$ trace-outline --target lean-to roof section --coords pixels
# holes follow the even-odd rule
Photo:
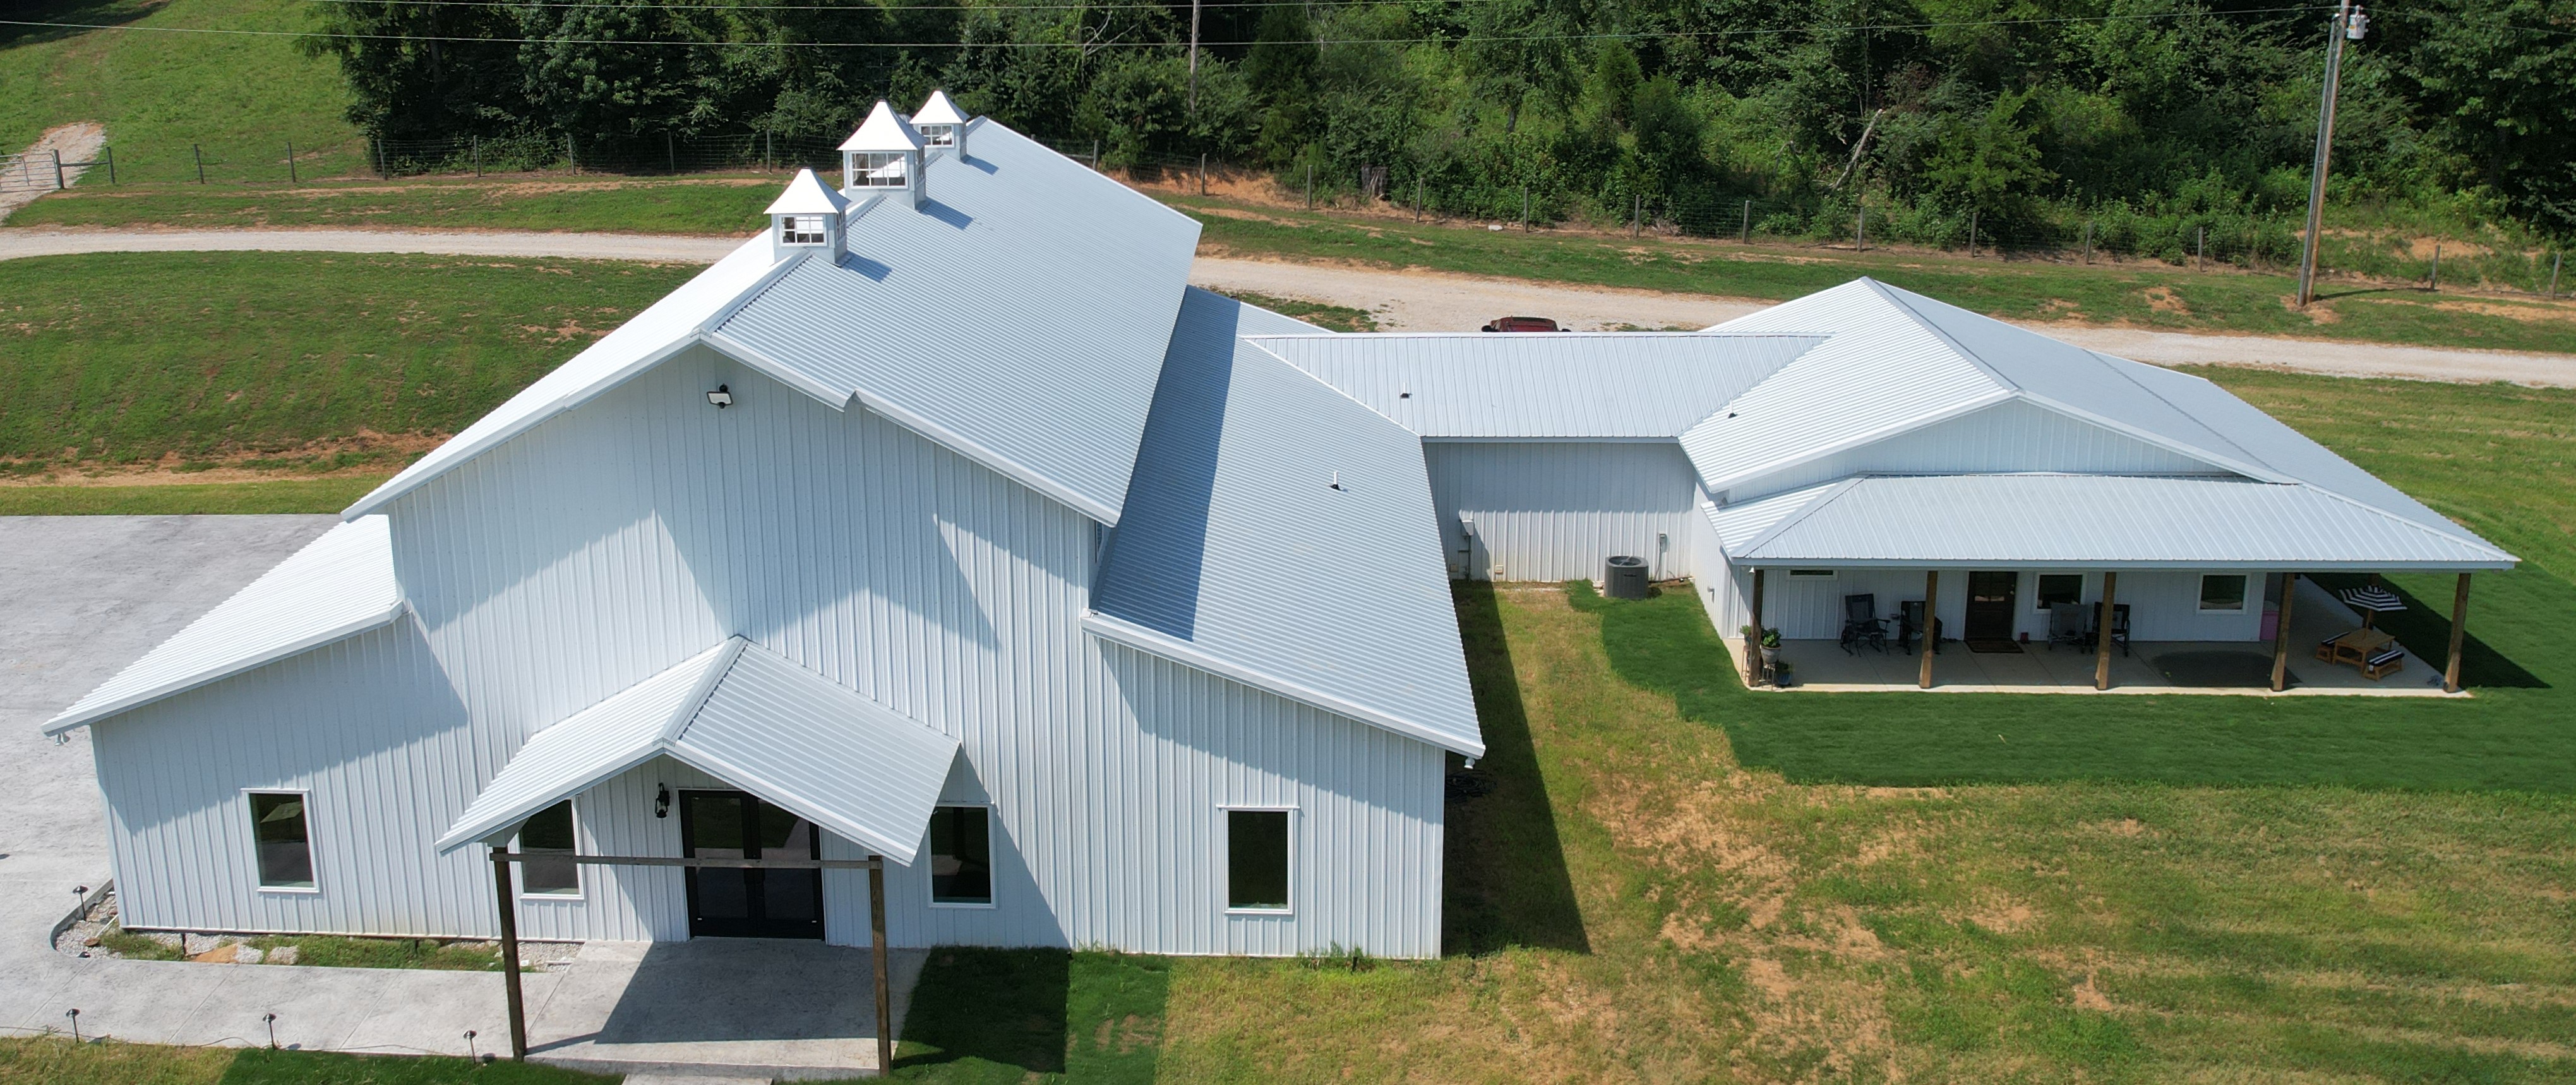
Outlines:
[[[1193,287],[1171,340],[1124,516],[1111,536],[1084,625],[1102,637],[1472,757],[1483,751],[1436,529],[1428,477],[1417,436],[1238,336],[1303,331],[1295,322]]]
[[[849,224],[847,256],[837,264],[808,259],[724,319],[713,338],[720,350],[757,355],[857,395],[862,403],[1106,523],[1117,520],[1197,241],[1196,222],[986,119],[973,125],[970,157],[937,156],[927,168],[926,197],[918,209],[880,201]]]
[[[1423,437],[1473,439],[1640,439],[1677,437],[1817,343],[1819,336],[1671,333],[1467,334],[1263,335],[1257,344]]]
[[[851,691],[765,648],[734,638],[538,732],[529,740],[437,842],[442,851],[505,835],[535,812],[664,754],[770,801],[827,830],[904,864],[912,862],[937,796],[955,758],[958,740]]]
[[[2232,476],[1984,475],[1865,476],[1708,511],[1730,560],[1739,564],[1922,567],[1955,565],[2084,568],[2287,568],[2303,570],[2454,570],[2510,568],[2516,558],[2487,544],[2452,535],[2309,485],[2269,483]]]
[[[341,523],[175,634],[48,722],[44,733],[56,735],[251,669],[395,622],[406,610],[393,571],[388,523],[381,515]]]
[[[526,388],[353,504],[343,515],[350,519],[380,511],[395,499],[555,415],[574,408],[695,343],[699,328],[767,279],[781,264],[773,258],[773,245],[765,235],[754,238]]]

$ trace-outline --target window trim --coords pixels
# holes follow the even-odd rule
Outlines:
[[[991,801],[951,801],[942,798],[934,803],[933,817],[940,810],[946,808],[983,809],[986,817],[986,832],[988,899],[982,902],[962,901],[942,901],[936,898],[935,878],[925,867],[924,898],[930,908],[946,910],[989,911],[997,909],[999,904],[999,879],[994,877],[992,867],[994,829],[998,821],[997,806]],[[935,858],[928,845],[928,832],[925,828],[923,853],[926,857]]]
[[[1263,917],[1295,916],[1298,893],[1298,833],[1296,828],[1302,811],[1295,805],[1249,803],[1229,803],[1218,805],[1226,831],[1223,851],[1217,868],[1226,871],[1228,883],[1221,887],[1220,901],[1226,901],[1222,911],[1228,916]],[[1289,901],[1285,906],[1276,908],[1237,907],[1231,904],[1231,858],[1232,840],[1230,814],[1235,812],[1275,812],[1287,815],[1286,895]]]
[[[2197,613],[2206,614],[2240,614],[2247,613],[2254,596],[2255,587],[2248,573],[2217,573],[2205,572],[2200,574],[2196,587],[2199,591],[2196,597]],[[2207,605],[2207,580],[2213,577],[2235,577],[2240,583],[2238,606],[2231,608],[2215,608]]]
[[[829,246],[830,240],[828,215],[784,214],[778,217],[778,243],[785,246],[800,247]],[[816,230],[810,233],[800,229],[799,225],[809,219]]]
[[[583,864],[573,863],[575,887],[571,893],[556,891],[532,891],[527,889],[525,879],[526,863],[511,863],[516,899],[523,901],[560,902],[580,902],[586,900],[588,884]],[[580,813],[577,800],[568,798],[562,801],[570,810],[573,847],[570,854],[577,857],[585,854],[582,844],[582,830],[586,821]],[[521,833],[514,831],[510,847],[513,852],[526,855],[526,850],[521,841]],[[524,829],[524,819],[519,829]]]
[[[2091,590],[2090,574],[2081,572],[2071,573],[2043,570],[2033,572],[2030,587],[2030,613],[2045,614],[2052,608],[2043,601],[2042,579],[2052,576],[2075,576],[2079,581],[2074,605],[2080,608],[2086,606],[2085,599]]]
[[[240,791],[245,823],[249,827],[250,867],[256,890],[261,893],[316,895],[321,893],[320,876],[323,869],[318,838],[314,830],[311,789],[304,787],[243,787]],[[259,867],[257,816],[250,799],[256,795],[294,795],[299,797],[306,836],[307,860],[313,875],[312,884],[300,886],[288,885],[269,885],[264,882]]]

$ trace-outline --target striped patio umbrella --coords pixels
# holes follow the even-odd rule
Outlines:
[[[2360,588],[2345,590],[2340,597],[2348,605],[2361,612],[2365,630],[2370,628],[2376,613],[2400,611],[2406,607],[2398,596],[2381,585],[2373,584]]]

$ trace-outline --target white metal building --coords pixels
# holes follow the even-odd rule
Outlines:
[[[865,940],[869,900],[855,871],[578,866],[548,856],[885,859],[894,944],[1099,945],[1144,952],[1284,954],[1335,946],[1400,957],[1439,952],[1446,768],[1482,752],[1448,581],[1593,577],[1614,553],[1693,580],[1721,631],[1757,610],[1791,637],[1832,637],[1854,593],[1891,608],[1947,569],[2003,602],[1937,595],[1933,610],[1971,635],[2012,637],[2047,619],[2034,602],[2093,603],[2115,572],[2141,638],[2256,639],[2265,571],[2508,568],[2514,559],[2205,381],[2091,353],[1864,279],[1699,334],[1339,336],[1187,286],[1194,222],[941,97],[915,119],[879,107],[847,144],[841,188],[801,173],[770,209],[771,228],[351,506],[345,522],[53,719],[49,731],[91,726],[125,921],[131,928],[488,937],[496,888],[479,844],[515,844],[519,928],[535,938],[663,940],[722,934]]]

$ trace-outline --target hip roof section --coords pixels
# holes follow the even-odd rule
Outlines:
[[[1422,437],[1467,439],[1674,439],[1823,340],[1822,335],[1635,333],[1262,335],[1253,342]]]
[[[48,722],[44,733],[55,735],[394,622],[406,611],[391,558],[389,523],[384,516],[370,516],[337,525],[159,645]]]
[[[2292,568],[2304,570],[2457,570],[2510,568],[2516,558],[2485,543],[2457,537],[2304,483],[2268,483],[2234,476],[1985,475],[1861,476],[1707,512],[1730,561],[1763,565],[1894,566],[1996,565],[2086,568]]]
[[[1424,461],[1417,436],[1240,337],[1311,330],[1283,317],[1192,287],[1171,340],[1125,515],[1108,541],[1085,625],[1104,637],[1473,757],[1482,749]]]

